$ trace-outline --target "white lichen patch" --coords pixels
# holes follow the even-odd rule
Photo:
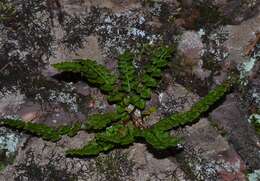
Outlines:
[[[260,92],[257,92],[256,88],[255,90],[254,88],[252,95],[253,100],[254,99],[256,104],[259,105],[260,105]]]
[[[129,29],[131,30],[128,31],[128,36],[132,36],[136,38],[140,37],[143,38],[146,36],[146,32],[142,30],[135,28],[137,27],[133,27]]]
[[[242,85],[247,85],[248,81],[247,82],[247,77],[251,72],[255,65],[258,60],[259,62],[260,56],[260,52],[257,52],[259,53],[255,53],[252,57],[250,57],[248,61],[243,63],[242,64],[239,69],[240,69],[240,80]]]
[[[6,157],[7,157],[16,152],[17,146],[18,142],[19,144],[20,137],[19,135],[4,128],[1,128],[0,131],[0,150],[5,150]]]
[[[240,78],[241,80],[245,78],[246,78],[246,76],[250,73],[254,66],[257,60],[255,57],[252,57],[248,60],[250,61],[245,62],[241,65]]]
[[[222,27],[219,28],[213,31],[208,35],[206,33],[203,29],[198,31],[198,34],[202,37],[206,37],[205,41],[204,39],[205,44],[205,48],[203,50],[201,55],[206,55],[208,54],[212,56],[216,62],[222,62],[226,60],[228,58],[229,54],[228,50],[227,49],[224,45],[224,42],[228,39],[229,33]]]
[[[251,181],[259,181],[260,179],[260,170],[256,170],[252,173],[248,174],[248,180]]]
[[[51,90],[51,95],[50,93],[49,99],[51,102],[60,103],[67,105],[71,111],[78,112],[77,98],[75,94],[63,92],[60,92],[55,90]]]
[[[102,25],[96,27],[95,30],[100,35],[103,37],[102,43],[104,47],[104,52],[107,54],[111,54],[114,50],[118,53],[122,53],[126,48],[131,48],[128,44],[129,39],[130,40],[139,40],[141,39],[147,41],[148,43],[152,43],[157,41],[161,39],[161,35],[153,33],[147,30],[145,30],[144,25],[147,20],[146,19],[143,15],[135,11],[128,10],[128,11],[112,14],[108,14],[101,18]]]
[[[206,36],[206,34],[205,30],[201,28],[201,30],[200,28],[198,32],[197,32],[201,39],[205,34]]]
[[[260,124],[260,114],[254,114],[250,115],[250,116],[248,120],[249,124],[250,123],[254,120],[256,124],[257,123]]]
[[[197,179],[202,180],[214,180],[218,174],[218,173],[225,172],[228,174],[230,174],[239,173],[241,168],[241,164],[240,160],[237,160],[233,163],[228,162],[222,159],[218,160],[216,160],[206,161],[205,159],[197,158],[198,159],[194,162],[190,162],[188,163],[190,167],[194,170],[195,176],[196,174]]]
[[[75,86],[74,88],[73,83],[66,83],[63,88],[62,90],[57,89],[53,90],[54,89],[48,90],[48,97],[43,96],[39,93],[35,96],[35,100],[38,102],[39,102],[43,103],[47,101],[53,104],[53,105],[57,104],[56,105],[60,104],[66,106],[66,108],[73,112],[77,112],[79,111],[78,104],[78,97],[75,91]]]
[[[150,12],[155,16],[160,16],[160,15],[162,11],[162,4],[159,2],[153,1],[153,5],[150,9]]]

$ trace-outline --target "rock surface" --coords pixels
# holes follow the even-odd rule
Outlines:
[[[50,126],[69,125],[77,121],[84,121],[89,115],[115,109],[106,100],[105,96],[97,89],[89,86],[78,77],[67,75],[61,75],[51,68],[51,64],[78,58],[91,58],[104,65],[117,74],[117,55],[126,49],[138,50],[143,43],[159,43],[178,44],[176,55],[172,60],[158,87],[153,94],[146,111],[150,112],[146,124],[151,126],[161,118],[170,114],[187,110],[211,89],[225,80],[229,75],[239,71],[253,58],[254,62],[244,77],[247,87],[242,84],[234,88],[233,92],[213,111],[195,124],[172,131],[172,134],[182,135],[185,141],[180,150],[170,150],[166,152],[155,152],[142,143],[136,143],[127,148],[117,149],[93,158],[65,158],[64,153],[67,148],[81,147],[95,135],[80,131],[73,139],[65,136],[57,143],[46,142],[39,138],[2,128],[0,130],[0,181],[54,181],[59,180],[100,181],[104,180],[113,181],[127,180],[144,181],[148,180],[177,181],[204,180],[215,181],[246,180],[246,173],[252,172],[251,177],[257,177],[260,167],[260,146],[259,136],[247,120],[250,115],[259,112],[260,107],[259,78],[260,72],[258,48],[254,47],[254,56],[245,56],[244,51],[260,30],[259,2],[254,0],[226,0],[202,1],[184,0],[180,1],[172,0],[145,1],[129,0],[15,0],[5,1],[15,8],[17,15],[3,22],[1,20],[1,7],[0,11],[0,118],[21,118],[26,121],[31,121],[46,124]],[[229,21],[224,21],[223,16],[229,17]]]
[[[247,120],[247,118],[239,103],[240,101],[237,95],[232,94],[228,96],[226,101],[221,106],[217,108],[211,113],[210,118],[217,127],[224,132],[226,137],[241,156],[249,168],[254,170],[260,168],[260,146],[259,137],[257,137],[254,130]]]

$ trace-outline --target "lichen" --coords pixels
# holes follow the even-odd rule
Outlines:
[[[107,180],[120,181],[125,177],[129,177],[132,173],[133,171],[133,167],[134,163],[132,161],[128,160],[127,153],[123,153],[123,152],[119,150],[115,150],[115,151],[110,153],[106,155],[99,155],[95,160],[98,174],[100,178],[103,178]]]
[[[260,179],[260,170],[256,170],[253,172],[248,174],[248,180],[251,181],[259,181]]]
[[[242,85],[246,86],[248,83],[248,82],[247,78],[250,73],[254,67],[257,61],[259,61],[260,57],[260,52],[255,52],[257,53],[254,53],[252,57],[250,57],[248,61],[241,64],[240,69],[239,67],[240,71],[240,81]]]
[[[3,128],[1,128],[0,131],[0,171],[6,167],[4,166],[8,166],[7,165],[12,163],[15,157],[16,152],[17,150],[17,146],[20,140],[21,136],[15,132],[13,132],[7,129]]]

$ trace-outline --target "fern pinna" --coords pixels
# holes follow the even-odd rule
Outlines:
[[[107,99],[110,103],[115,105],[115,111],[101,114],[95,114],[90,116],[83,124],[77,123],[71,127],[65,126],[54,129],[42,124],[30,123],[26,123],[20,120],[16,120],[4,119],[0,120],[0,125],[13,128],[30,133],[54,142],[59,140],[64,135],[72,136],[76,135],[79,130],[91,130],[97,132],[94,139],[81,148],[70,149],[66,151],[66,156],[86,156],[97,155],[101,152],[105,152],[119,146],[123,146],[130,145],[138,139],[143,139],[154,148],[160,150],[176,147],[181,141],[181,139],[170,135],[170,130],[194,122],[216,102],[226,94],[229,89],[231,84],[227,81],[217,87],[192,107],[189,112],[178,113],[162,119],[152,126],[148,127],[143,123],[142,111],[145,109],[146,101],[150,99],[151,94],[151,90],[157,87],[159,81],[163,71],[167,66],[173,54],[173,49],[167,46],[153,47],[150,46],[149,57],[149,63],[145,64],[138,72],[134,65],[136,55],[129,51],[126,51],[118,57],[118,68],[119,76],[116,76],[103,66],[98,64],[94,61],[88,59],[84,60],[78,60],[54,64],[53,67],[60,71],[66,71],[80,73],[85,77],[87,82],[99,88],[103,93],[107,95]],[[134,113],[137,111],[141,113],[139,116]]]

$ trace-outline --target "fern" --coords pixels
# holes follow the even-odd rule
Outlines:
[[[130,145],[136,141],[142,139],[154,148],[160,150],[176,147],[182,140],[176,137],[170,136],[170,130],[187,124],[191,124],[198,120],[200,116],[208,111],[212,105],[219,101],[230,89],[232,83],[228,81],[218,86],[198,102],[188,112],[174,114],[161,120],[149,128],[142,127],[142,116],[136,117],[133,113],[137,110],[141,111],[145,109],[146,101],[150,99],[152,89],[157,87],[163,71],[170,60],[173,50],[166,46],[159,47],[149,47],[150,51],[145,52],[151,62],[147,64],[141,70],[137,71],[133,64],[135,57],[131,52],[127,51],[118,57],[119,78],[114,75],[106,68],[89,59],[85,60],[78,60],[71,62],[65,62],[52,65],[57,69],[61,71],[67,71],[80,73],[86,78],[87,82],[97,87],[102,91],[107,94],[108,103],[115,104],[116,111],[102,114],[95,114],[91,116],[82,124],[77,122],[71,126],[64,126],[54,129],[42,124],[26,123],[19,120],[12,120],[8,119],[0,120],[0,126],[5,126],[24,131],[54,142],[62,138],[63,135],[74,136],[81,130],[90,130],[98,132],[93,140],[89,142],[82,148],[70,149],[66,151],[66,156],[88,156],[97,155],[101,152],[105,152],[117,147]]]
[[[108,151],[108,149],[99,149],[99,151],[91,149],[83,149],[93,147],[92,144],[97,145],[109,145],[111,149],[119,145],[123,146],[131,144],[137,139],[142,138],[154,148],[160,150],[162,150],[170,148],[175,147],[183,141],[179,138],[171,137],[168,130],[184,125],[193,123],[204,113],[215,103],[221,99],[230,89],[231,83],[227,81],[217,87],[213,90],[209,92],[209,94],[194,105],[189,111],[182,113],[178,113],[168,117],[161,120],[150,128],[142,130],[137,128],[134,128],[132,124],[126,126],[120,125],[115,125],[111,127],[107,128],[105,132],[97,134],[95,139],[84,147],[80,149],[73,149],[74,152],[80,151],[84,156],[96,155],[101,152]],[[68,151],[69,155],[73,155],[71,151]]]
[[[154,148],[158,150],[162,150],[170,148],[175,147],[179,144],[181,143],[181,139],[172,137],[169,132],[165,132],[160,130],[155,129],[151,129],[149,130],[145,130],[143,134],[144,139]]]
[[[58,70],[71,72],[80,73],[86,78],[88,82],[94,85],[95,85],[103,91],[105,92],[109,92],[113,90],[115,86],[116,82],[117,79],[115,75],[111,74],[110,71],[103,66],[99,65],[95,62],[91,60],[87,59],[88,60],[78,60],[74,62],[66,62],[55,64],[52,66]]]
[[[208,95],[203,98],[197,103],[192,107],[190,111],[183,113],[178,113],[163,119],[153,126],[154,128],[155,129],[165,131],[170,130],[170,129],[185,125],[193,122],[199,118],[201,114],[205,113],[210,107],[211,106],[219,100],[229,91],[231,84],[230,82],[226,82],[218,86],[213,90],[208,93]]]
[[[108,151],[114,148],[115,146],[116,145],[106,142],[96,142],[96,140],[92,140],[86,145],[82,148],[78,149],[70,149],[66,151],[66,156],[73,157],[79,157],[94,156],[99,154],[99,153]]]
[[[19,130],[23,130],[25,126],[26,123],[20,120],[14,119],[1,119],[0,122],[0,126],[4,126]]]
[[[107,127],[110,124],[114,121],[119,120],[117,119],[121,119],[115,116],[117,116],[117,113],[113,112],[108,112],[110,113],[100,114],[96,114],[91,116],[85,124],[85,128],[88,130],[100,130]]]
[[[127,93],[130,93],[134,88],[137,84],[136,76],[136,72],[134,67],[133,65],[134,55],[128,51],[127,51],[118,57],[119,62],[118,60],[118,67],[120,75],[121,83],[121,90]]]
[[[0,126],[4,126],[19,130],[23,130],[28,133],[41,137],[46,140],[49,140],[55,142],[61,139],[61,135],[55,130],[43,124],[30,123],[26,123],[20,120],[5,119],[1,119],[3,120],[0,120]]]
[[[157,78],[160,78],[162,74],[162,70],[166,68],[167,66],[172,53],[173,53],[173,49],[168,47],[158,47],[160,48],[156,48],[152,53],[151,58],[151,63],[146,66],[145,69],[145,74],[143,80],[145,82],[143,82],[146,87],[156,87],[158,83]]]
[[[42,139],[49,140],[55,142],[61,139],[61,136],[53,129],[43,124],[36,124],[32,123],[28,122],[30,123],[26,123],[24,127],[24,130],[30,133],[38,136],[44,138]]]
[[[97,141],[106,142],[112,143],[118,145],[127,145],[133,143],[135,139],[136,131],[136,130],[132,124],[125,125],[119,124],[117,124],[107,128],[105,132],[101,133],[99,133],[96,135],[96,139]]]

